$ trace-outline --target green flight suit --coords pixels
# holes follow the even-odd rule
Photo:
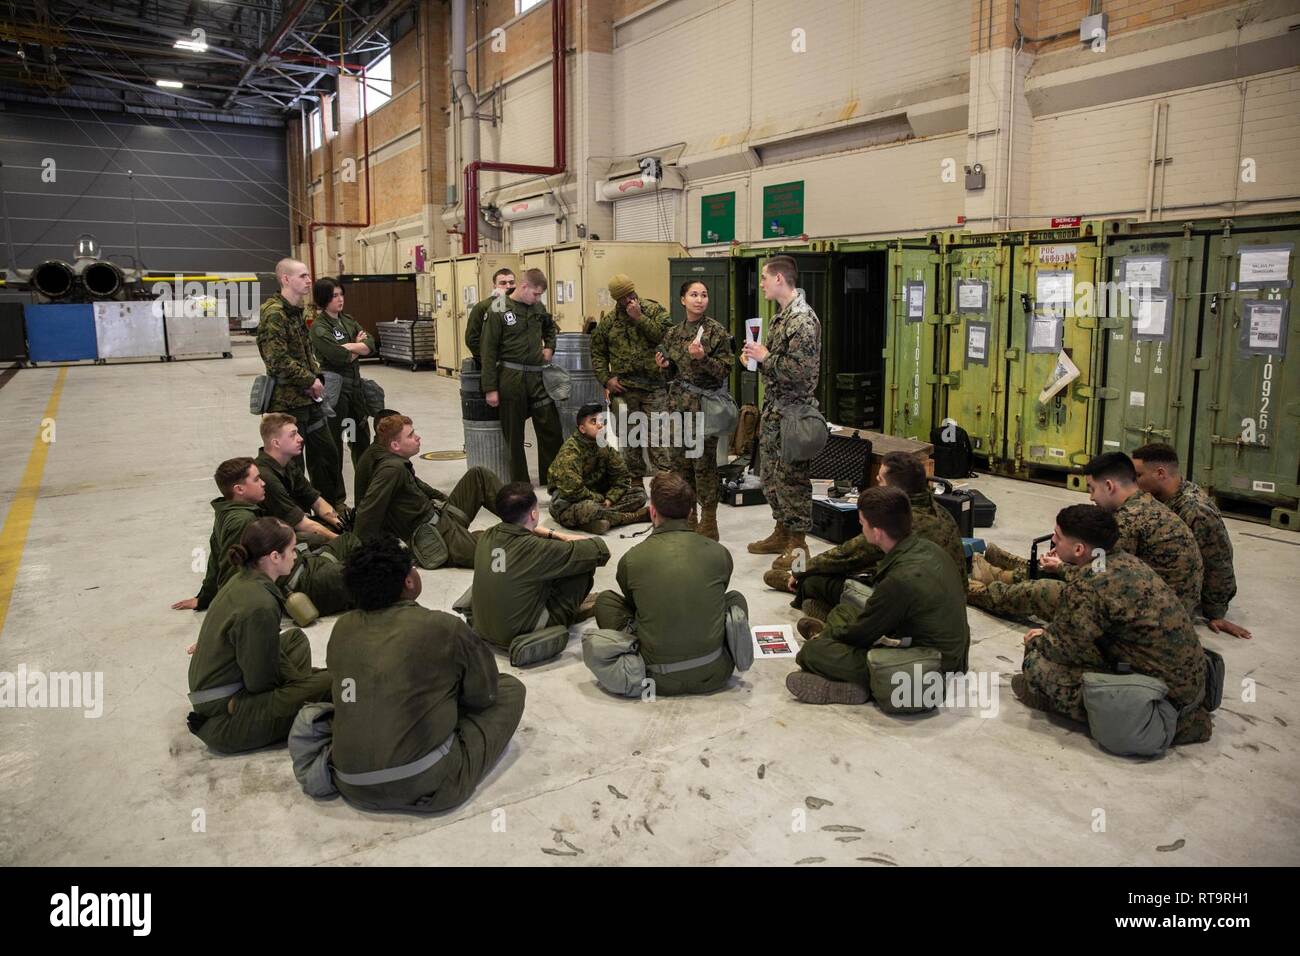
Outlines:
[[[266,496],[260,508],[264,514],[281,519],[292,528],[297,526],[304,518],[313,516],[313,504],[323,496],[309,481],[300,460],[292,459],[282,467],[260,446],[254,461],[265,484]]]
[[[688,320],[671,325],[658,349],[671,364],[663,373],[668,381],[668,408],[684,415],[695,415],[699,426],[691,432],[698,436],[703,422],[701,414],[702,399],[699,390],[715,391],[727,384],[735,360],[732,336],[721,324],[706,316],[694,323]],[[682,443],[674,443],[670,451],[671,469],[691,485],[702,508],[715,507],[718,501],[719,481],[717,470],[717,438],[704,439],[702,448],[689,449]],[[704,330],[700,341],[705,355],[697,361],[688,352],[702,325]],[[703,452],[692,459],[687,452]]]
[[[372,355],[378,350],[374,339],[349,315],[341,313],[336,317],[323,310],[317,310],[310,331],[311,341],[322,370],[340,375],[342,385],[334,416],[327,421],[339,465],[337,480],[340,487],[344,484],[342,472],[343,440],[345,432],[350,436],[350,451],[354,467],[371,440],[368,414],[362,390],[358,356],[343,347],[343,343],[356,343],[358,335],[364,335],[361,341],[369,347]]]
[[[1178,710],[1190,709],[1178,719],[1179,736],[1200,725],[1196,740],[1209,738],[1209,714],[1203,708],[1189,708],[1204,698],[1206,673],[1205,653],[1182,599],[1152,568],[1130,553],[1119,552],[1109,555],[1104,570],[1085,565],[1066,577],[1053,617],[1042,635],[1029,641],[1024,654],[1023,672],[1030,687],[1042,694],[1051,710],[1081,722],[1089,720],[1083,702],[1083,674],[1088,672],[1117,673],[1121,663],[1129,665],[1133,673],[1159,678],[1169,687],[1168,701]]]
[[[268,411],[293,415],[305,440],[304,457],[306,470],[327,501],[337,505],[346,501],[346,492],[337,476],[341,473],[337,454],[327,426],[323,405],[312,399],[308,392],[320,372],[302,307],[290,305],[279,292],[263,301],[255,338],[268,375],[275,377],[276,384]]]
[[[943,656],[942,665],[944,672],[966,672],[970,639],[966,608],[966,591],[959,572],[939,546],[913,533],[904,538],[877,564],[872,592],[862,610],[849,603],[840,603],[831,612],[822,633],[805,643],[795,660],[804,669],[836,681],[852,681],[869,689],[868,652],[882,637],[911,638],[912,646],[936,648]]]
[[[793,573],[798,588],[792,607],[800,607],[805,599],[813,598],[831,608],[840,602],[845,581],[851,577],[869,584],[874,570],[885,554],[859,534],[846,541],[809,559],[803,572]],[[913,520],[913,533],[937,544],[959,569],[964,587],[969,577],[959,528],[948,510],[942,507],[928,490],[909,497]]]
[[[363,451],[354,464],[354,498],[358,507],[365,496],[378,458],[389,449],[376,443],[372,443]]]
[[[726,685],[736,665],[725,642],[725,619],[729,605],[748,607],[742,594],[728,589],[734,562],[728,548],[690,530],[685,519],[664,519],[644,541],[624,553],[616,572],[620,591],[606,590],[597,596],[595,611],[598,627],[614,630],[632,630],[656,695],[668,696],[712,692]],[[721,653],[713,660],[685,670],[662,673],[657,668],[711,655],[720,649]]]
[[[634,483],[618,450],[575,431],[563,444],[551,465],[547,478],[552,489],[549,510],[555,521],[567,528],[580,528],[593,521],[603,519],[614,525],[625,524],[646,505],[645,492],[639,481]]]
[[[460,619],[446,613],[425,608],[410,600],[377,610],[354,610],[337,619],[327,646],[327,663],[334,681],[332,760],[336,773],[360,774],[406,766],[449,743],[446,754],[425,770],[395,781],[359,785],[336,778],[336,784],[347,801],[369,810],[445,811],[464,802],[496,763],[522,719],[526,687],[513,676],[499,674],[492,652]]]
[[[470,618],[474,630],[489,643],[507,649],[517,637],[546,627],[575,624],[580,605],[591,591],[596,569],[605,565],[610,556],[607,544],[599,537],[570,542],[542,538],[520,525],[503,522],[485,531],[478,541],[475,557]]]
[[[551,463],[561,444],[562,434],[557,407],[545,390],[541,372],[544,349],[555,349],[557,329],[550,315],[540,301],[529,306],[507,297],[502,310],[488,309],[482,332],[482,372],[481,385],[483,393],[498,392],[501,429],[511,458],[511,481],[529,481],[524,445],[525,422],[531,416],[537,439],[539,483],[544,482]]]
[[[501,483],[495,474],[483,467],[469,468],[448,497],[418,478],[410,461],[386,449],[376,453],[375,466],[367,484],[365,497],[358,503],[353,528],[363,542],[391,534],[411,546],[419,560],[419,548],[414,543],[417,531],[437,516],[436,531],[442,537],[449,555],[444,566],[467,568],[473,567],[475,540],[467,528],[482,507],[492,512]]]
[[[277,584],[255,570],[245,567],[236,572],[214,599],[204,619],[189,667],[188,681],[191,694],[230,686],[233,692],[210,701],[195,704],[188,720],[191,731],[218,753],[238,753],[285,741],[297,712],[304,704],[330,700],[330,677],[327,671],[312,669],[310,643],[300,628],[279,631],[283,605]],[[233,714],[228,710],[232,696],[235,704]]]
[[[465,342],[468,350],[480,368],[482,364],[481,357],[481,346],[484,321],[489,309],[498,296],[492,295],[476,303],[471,309],[466,319]]]
[[[642,318],[633,320],[621,304],[604,312],[590,338],[592,367],[598,381],[607,388],[610,379],[616,377],[625,389],[622,393],[610,393],[611,421],[622,429],[631,413],[640,413],[648,417],[668,410],[668,396],[654,355],[672,323],[670,312],[654,300],[640,299]],[[632,441],[629,428],[620,432],[618,439],[630,474],[636,479],[671,469],[671,450],[665,446]],[[648,433],[647,426],[639,432]],[[649,458],[649,468],[643,454]]]
[[[249,523],[263,514],[257,505],[218,497],[209,502],[215,514],[213,528],[210,536],[205,576],[197,597],[197,610],[207,610],[221,588],[234,576],[236,569],[226,559],[231,547],[239,542],[244,530]]]

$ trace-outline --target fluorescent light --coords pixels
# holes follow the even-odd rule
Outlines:
[[[157,86],[161,88],[172,89],[183,89],[183,83],[175,80],[166,80],[160,79],[155,81]]]
[[[207,48],[207,43],[200,41],[183,39],[175,41],[174,48],[182,49],[194,52],[204,52]]]

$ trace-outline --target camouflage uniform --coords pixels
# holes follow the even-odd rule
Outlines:
[[[487,308],[481,337],[482,367],[481,386],[483,393],[498,391],[501,428],[511,461],[511,481],[529,481],[524,444],[525,421],[531,417],[537,441],[539,483],[544,481],[552,460],[563,440],[557,407],[544,388],[542,377],[543,349],[555,349],[557,329],[551,315],[540,302],[527,305],[507,297],[501,309]]]
[[[1200,601],[1202,561],[1192,533],[1175,514],[1146,492],[1137,491],[1126,500],[1114,514],[1120,532],[1115,549],[1135,556],[1149,566],[1175,591],[1189,614],[1194,614]],[[1064,584],[1060,577],[1018,581],[1012,584],[994,583],[968,597],[972,605],[1001,616],[1018,617],[1032,616],[1045,620],[1051,619],[1061,595]],[[1019,579],[1027,578],[1029,562],[1016,558],[1013,570]],[[1066,579],[1079,571],[1067,567],[1063,572]]]
[[[641,320],[632,320],[620,304],[603,313],[590,341],[592,367],[598,381],[606,385],[611,377],[617,377],[626,390],[620,394],[610,394],[612,421],[625,421],[628,414],[639,411],[648,417],[667,409],[667,396],[659,369],[654,360],[654,353],[671,325],[670,313],[661,305],[650,299],[639,299],[642,312]],[[634,479],[671,468],[670,449],[657,446],[644,446],[653,470],[648,472],[642,452],[642,446],[630,447],[624,435],[619,435],[619,442],[630,474]],[[622,414],[617,411],[620,404],[623,408]]]
[[[302,307],[290,305],[279,292],[262,302],[256,339],[267,373],[275,378],[276,383],[268,411],[293,415],[305,440],[304,456],[306,469],[326,500],[337,506],[346,502],[346,492],[341,480],[341,465],[327,425],[323,405],[310,398],[308,392],[320,372]]]
[[[1203,564],[1203,576],[1200,609],[1207,619],[1220,619],[1226,616],[1229,604],[1237,592],[1233,563],[1233,548],[1221,515],[1214,502],[1206,492],[1193,482],[1183,479],[1177,492],[1165,505],[1177,514],[1190,529],[1197,543]]]
[[[1086,565],[1062,583],[1061,597],[1051,621],[1042,635],[1030,641],[1025,651],[1023,669],[1028,686],[1042,695],[1052,710],[1081,722],[1088,722],[1082,696],[1082,677],[1085,672],[1116,673],[1121,662],[1130,665],[1133,672],[1157,678],[1169,685],[1168,701],[1179,710],[1204,699],[1206,670],[1205,655],[1183,602],[1153,569],[1130,553],[1109,554],[1104,571]],[[1190,726],[1209,722],[1208,713],[1199,707],[1179,719],[1180,736]]]
[[[327,422],[338,463],[337,484],[343,488],[342,461],[344,428],[349,427],[350,452],[354,467],[371,440],[368,415],[362,389],[358,360],[355,354],[342,347],[346,343],[356,343],[358,335],[364,333],[363,343],[369,347],[372,355],[378,352],[374,337],[365,332],[351,316],[341,313],[336,317],[319,308],[311,325],[310,338],[321,367],[342,377],[342,385],[334,417]]]
[[[550,467],[547,480],[553,488],[550,509],[551,517],[566,528],[579,528],[598,519],[608,520],[613,526],[629,523],[630,518],[646,506],[645,490],[631,479],[621,454],[615,449],[575,431],[565,442]],[[606,499],[612,501],[610,507],[603,504]]]
[[[668,379],[668,409],[685,414],[700,414],[702,401],[700,394],[689,387],[713,392],[727,384],[734,357],[733,337],[723,326],[711,318],[705,317],[697,323],[686,321],[672,325],[657,350],[672,363],[666,371]],[[704,440],[702,454],[693,459],[687,457],[685,444],[674,443],[670,451],[670,468],[690,484],[700,505],[706,509],[717,505],[719,489],[717,466],[718,437]],[[701,341],[705,356],[698,360],[691,357],[688,351],[702,325],[704,329]]]
[[[808,462],[785,462],[781,454],[781,411],[787,404],[812,403],[819,378],[821,345],[819,320],[800,290],[787,306],[775,315],[767,331],[766,342],[770,355],[758,368],[764,387],[764,397],[759,429],[760,476],[776,521],[792,533],[805,534],[811,527],[811,485]]]
[[[840,602],[844,583],[850,576],[870,583],[877,565],[886,554],[859,534],[847,541],[809,559],[803,571],[794,573],[798,590],[791,606],[800,607],[803,601],[812,598],[832,608]],[[928,490],[909,497],[912,511],[913,533],[938,545],[952,560],[959,570],[964,588],[967,582],[968,572],[959,528],[950,513],[937,502]]]

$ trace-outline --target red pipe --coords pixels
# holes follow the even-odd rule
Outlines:
[[[566,38],[566,0],[552,0],[553,124],[553,166],[540,166],[477,160],[465,166],[465,202],[466,220],[462,246],[462,254],[478,253],[478,221],[479,215],[478,174],[480,170],[551,175],[567,171],[566,130],[567,126],[566,107],[567,80],[564,59],[564,49]]]
[[[309,270],[313,280],[317,279],[314,254],[314,233],[318,228],[331,227],[354,227],[367,228],[371,223],[371,169],[369,155],[368,115],[366,108],[366,69],[364,65],[351,66],[342,62],[337,63],[333,60],[304,56],[280,58],[286,61],[310,63],[316,65],[339,66],[341,77],[343,69],[352,69],[359,72],[361,83],[360,109],[363,129],[363,155],[366,163],[365,186],[365,220],[360,222],[332,221],[318,221],[312,220],[309,224],[308,240],[309,252]],[[302,130],[303,135],[309,137],[310,130]],[[322,109],[322,127],[324,127],[323,107]],[[310,176],[310,167],[304,173]]]

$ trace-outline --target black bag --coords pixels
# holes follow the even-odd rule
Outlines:
[[[994,525],[997,505],[976,489],[969,489],[973,499],[972,504],[972,510],[974,517],[974,528],[986,528]]]
[[[961,536],[967,538],[973,537],[974,523],[974,493],[966,489],[955,490],[950,482],[945,479],[936,477],[928,479],[934,484],[939,486],[940,490],[933,493],[935,500],[951,514],[958,526]]]
[[[933,456],[935,464],[934,473],[936,477],[965,479],[971,476],[974,462],[973,449],[967,432],[962,427],[944,425],[931,428],[930,441],[934,447]],[[950,443],[943,441],[943,433],[951,426],[955,440]]]

